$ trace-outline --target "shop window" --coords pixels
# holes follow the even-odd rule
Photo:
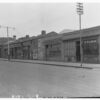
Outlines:
[[[47,56],[52,57],[56,56],[60,56],[61,54],[61,48],[60,44],[52,44],[54,45],[50,45],[48,48],[47,52]]]
[[[92,40],[84,40],[83,43],[83,54],[86,55],[98,55],[98,44],[96,39]]]

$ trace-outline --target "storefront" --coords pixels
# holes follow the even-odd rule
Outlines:
[[[20,42],[14,42],[16,43],[12,42],[14,43],[10,44],[10,57],[14,59],[22,59],[22,46]]]
[[[98,56],[99,58],[99,50],[97,38],[94,39],[85,39],[83,42],[83,56],[84,54],[83,58],[84,62],[90,62],[95,63],[99,62]]]
[[[62,42],[64,43],[64,48],[63,46],[64,50],[64,61],[66,61],[71,62],[69,61],[74,62],[76,61],[76,45],[75,41],[71,40],[67,40],[67,41]],[[78,48],[78,50],[79,50],[79,49]]]
[[[23,58],[24,59],[31,59],[31,41],[29,40],[27,41],[23,41],[22,46]]]
[[[91,28],[82,30],[82,54],[83,56],[82,55],[83,62],[90,63],[100,63],[100,27],[97,28],[93,27],[95,28]],[[80,62],[81,60],[80,45],[80,32],[78,31],[73,31],[75,32],[71,32],[68,34],[64,34],[63,38],[62,41],[63,39],[64,48],[64,52],[63,57],[64,55],[64,61],[67,62]]]
[[[61,47],[61,37],[57,37],[57,35],[54,39],[54,37],[52,38],[48,38],[50,39],[46,40],[44,44],[45,44],[45,58],[46,60],[55,61],[61,61],[62,60],[61,57],[61,53],[62,55],[61,50],[62,52]]]
[[[36,38],[35,40],[33,37],[32,42],[31,48],[32,58],[33,60],[37,60],[38,58],[38,39]]]

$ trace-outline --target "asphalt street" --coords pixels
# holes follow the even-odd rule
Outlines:
[[[100,97],[100,69],[87,69],[67,67],[47,65],[34,64],[30,63],[12,62],[4,61],[0,61],[0,97],[39,97],[78,97]]]

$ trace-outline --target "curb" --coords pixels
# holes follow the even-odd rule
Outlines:
[[[35,62],[31,62],[25,61],[27,62],[23,61],[18,61],[14,60],[10,62],[19,62],[26,63],[39,64],[45,65],[49,65],[60,66],[58,67],[62,66],[65,67],[78,68],[88,69],[92,69],[94,68],[88,67],[83,67],[77,66],[65,65],[54,64],[46,63],[41,63]]]
[[[53,64],[47,63],[43,63],[39,62],[41,63],[35,62],[31,62],[19,60],[10,60],[10,62],[15,62],[26,63],[39,64],[46,65],[59,66],[60,67],[61,66],[65,67],[76,68],[89,69],[94,69],[91,67],[83,67],[77,66],[65,65]],[[0,60],[7,61],[9,60],[6,59],[0,59]]]

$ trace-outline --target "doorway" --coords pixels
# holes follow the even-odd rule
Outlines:
[[[76,41],[76,61],[79,62],[80,62],[81,58],[80,51],[80,41]]]
[[[48,60],[48,45],[45,45],[45,60]]]

